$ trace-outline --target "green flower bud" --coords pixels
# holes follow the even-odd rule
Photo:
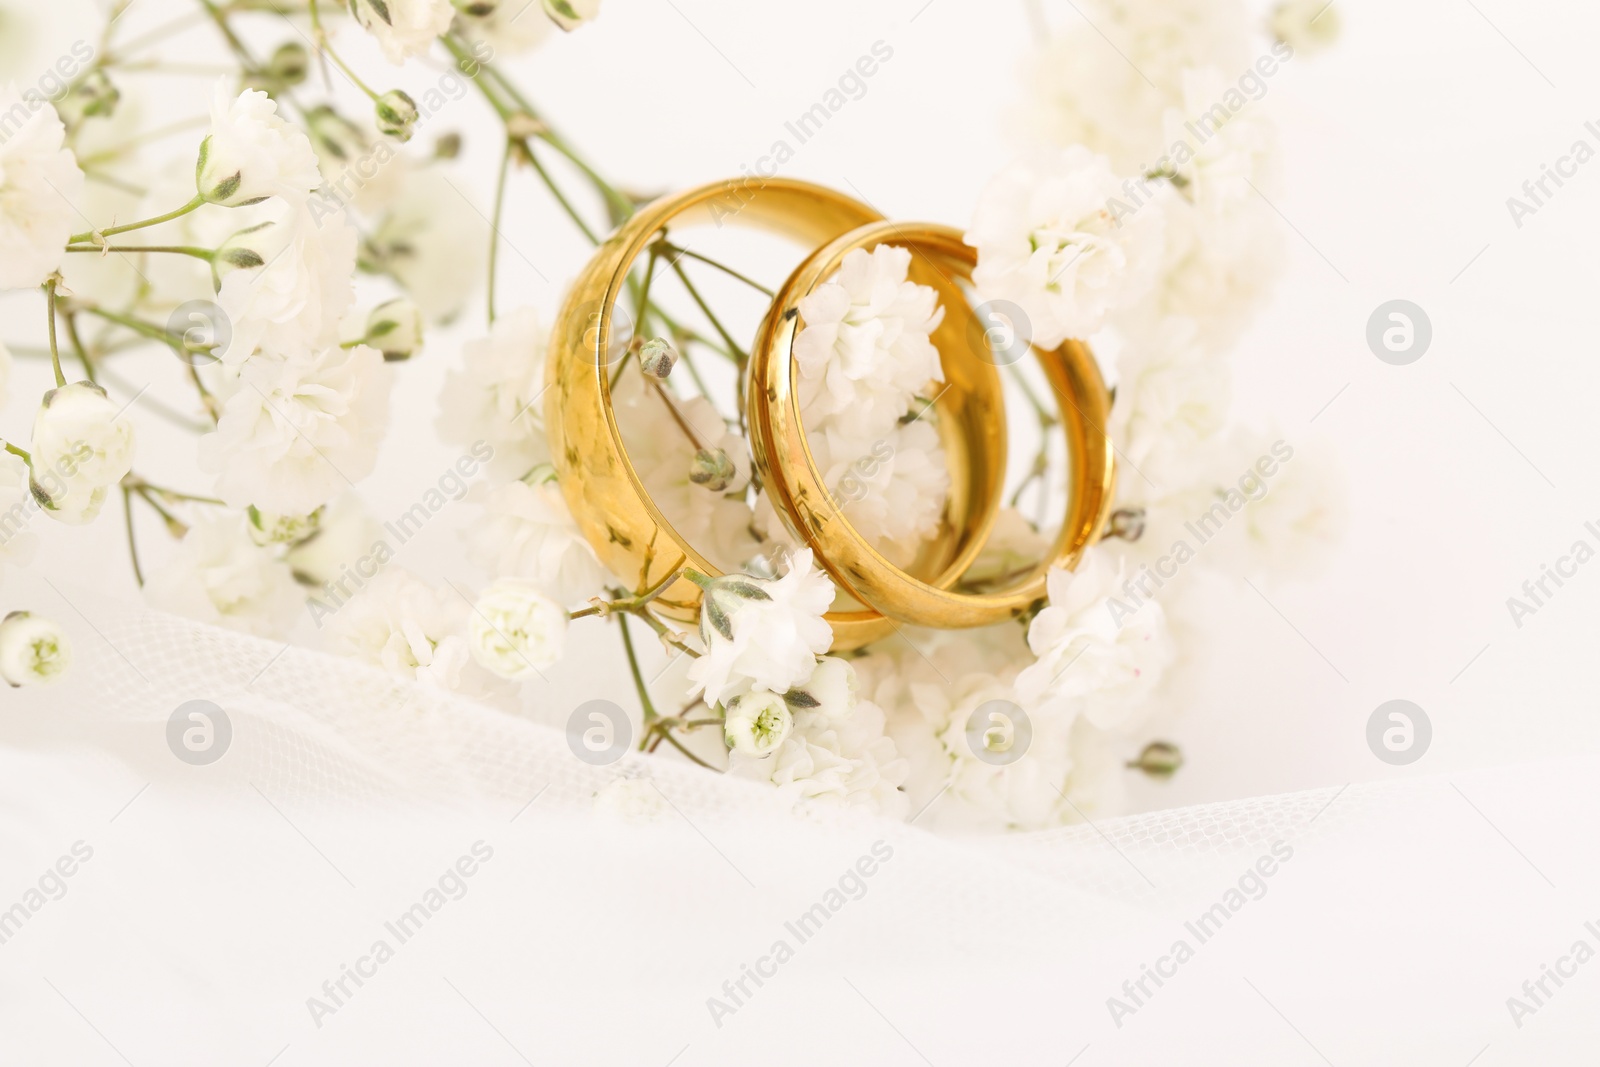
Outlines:
[[[400,90],[390,90],[378,98],[375,106],[378,129],[384,134],[404,142],[410,139],[419,116],[415,103],[409,95]]]
[[[718,492],[726,490],[737,474],[736,467],[723,449],[710,450],[700,449],[696,453],[690,467],[689,476],[690,481],[711,491]]]
[[[409,299],[401,298],[378,305],[368,316],[365,341],[381,351],[386,361],[402,361],[410,358],[422,346],[424,325],[422,313]]]
[[[1177,746],[1165,741],[1154,741],[1145,746],[1138,758],[1127,763],[1128,768],[1139,770],[1154,779],[1163,780],[1171,778],[1182,766],[1184,762],[1183,752]]]
[[[638,354],[641,371],[649,377],[659,380],[666,380],[674,368],[679,356],[669,341],[662,338],[656,338],[643,343]]]

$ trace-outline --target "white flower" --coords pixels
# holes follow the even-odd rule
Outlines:
[[[1058,153],[1039,154],[1013,164],[994,179],[982,194],[965,241],[978,249],[979,263],[973,279],[985,300],[1007,300],[1019,305],[1028,318],[1034,342],[1052,348],[1068,337],[1083,338],[1102,328],[1108,312],[1132,305],[1148,291],[1160,261],[1163,217],[1156,201],[1135,208],[1106,159],[1076,145]]]
[[[1198,329],[1197,341],[1209,352],[1223,352],[1235,342],[1276,281],[1284,258],[1282,224],[1263,201],[1239,201],[1226,215],[1207,210],[1168,190],[1158,197],[1166,222],[1166,245],[1156,284],[1146,300],[1119,314],[1114,323],[1127,335],[1138,337],[1169,317],[1184,317],[1194,322]]]
[[[533,485],[521,480],[495,487],[486,494],[482,519],[472,525],[467,535],[470,557],[494,577],[526,579],[562,605],[574,605],[601,594],[608,576],[576,524],[559,486],[553,479],[535,480]]]
[[[31,448],[32,481],[46,511],[53,519],[75,525],[87,523],[97,516],[108,489],[118,483],[131,469],[134,447],[134,426],[99,386],[87,381],[67,384],[46,393],[34,424]]]
[[[949,492],[950,475],[941,441],[930,414],[911,422],[894,425],[875,441],[846,438],[829,431],[808,434],[812,455],[842,515],[895,566],[905,567],[915,559],[923,542],[939,532]]]
[[[1050,540],[1039,532],[1019,510],[1013,507],[1003,507],[997,512],[996,520],[982,551],[965,576],[964,584],[983,585],[990,591],[1012,588],[1034,569],[1050,549]]]
[[[1270,14],[1270,28],[1277,39],[1288,44],[1295,51],[1313,54],[1329,47],[1338,39],[1342,29],[1341,14],[1329,0],[1280,0]]]
[[[486,216],[462,195],[463,180],[452,183],[436,165],[403,173],[403,185],[390,210],[370,236],[368,245],[379,264],[399,281],[411,298],[431,321],[446,321],[456,316],[482,283],[486,268],[482,251],[490,234]]]
[[[225,315],[232,341],[219,354],[230,367],[238,367],[261,346],[278,355],[298,353],[337,342],[340,321],[354,300],[352,281],[356,267],[356,233],[341,210],[313,210],[306,202],[274,200],[262,207],[268,221],[258,222],[228,240],[224,249],[247,249],[262,265],[229,270],[222,278],[216,301]]]
[[[468,624],[472,657],[480,664],[502,678],[521,679],[554,665],[563,654],[568,620],[566,611],[541,593],[536,585],[516,579],[499,579],[479,596]]]
[[[26,566],[32,559],[37,546],[37,536],[26,528],[39,507],[29,488],[30,473],[26,462],[12,453],[0,451],[0,576],[6,566]]]
[[[862,807],[893,819],[905,817],[909,801],[900,788],[910,769],[885,731],[885,714],[875,703],[852,701],[847,710],[830,712],[827,701],[821,709],[792,711],[793,729],[768,758],[752,757],[736,747],[729,757],[729,772],[769,783],[794,800],[819,801]],[[822,659],[818,673],[829,663],[847,664],[840,660]]]
[[[12,611],[0,623],[0,678],[13,687],[48,684],[59,680],[71,663],[71,648],[65,633],[57,624],[23,611]]]
[[[944,317],[934,289],[908,281],[911,251],[882,244],[871,250],[857,249],[845,256],[837,273],[799,303],[804,326],[794,341],[794,357],[800,368],[800,405],[809,431],[836,428],[848,437],[869,439],[887,434],[930,382],[943,380],[939,353],[929,338]]]
[[[273,195],[303,198],[322,182],[314,152],[305,133],[279,116],[277,103],[264,92],[248,89],[234,96],[229,78],[219,78],[212,95],[210,132],[202,142],[195,173],[197,189],[208,201],[230,207],[250,203]]]
[[[334,614],[327,629],[332,646],[337,650],[379,666],[399,676],[446,688],[455,688],[471,655],[463,631],[468,607],[454,592],[436,590],[404,570],[387,570]]]
[[[814,701],[817,712],[828,719],[848,719],[858,704],[859,686],[855,667],[847,660],[832,656],[818,658],[813,674],[801,690]]]
[[[499,54],[509,55],[527,51],[545,41],[556,28],[569,31],[597,17],[601,0],[491,0],[487,3],[458,0],[460,25],[470,39],[487,42]]]
[[[1231,375],[1226,361],[1208,357],[1196,340],[1197,330],[1191,319],[1175,317],[1162,320],[1139,338],[1131,339],[1119,357],[1115,400],[1108,431],[1118,446],[1122,461],[1134,471],[1124,477],[1137,492],[1153,484],[1166,492],[1196,482],[1197,465],[1206,459],[1206,444],[1213,443],[1225,426],[1231,401]]]
[[[1051,698],[1084,700],[1084,714],[1098,727],[1109,729],[1128,724],[1140,710],[1174,657],[1162,607],[1154,598],[1135,596],[1120,561],[1114,564],[1108,551],[1092,549],[1083,556],[1075,572],[1054,568],[1047,578],[1049,604],[1029,625],[1028,642],[1038,661],[1023,670],[1017,680],[1017,692],[1028,702]]]
[[[443,386],[438,432],[448,442],[464,445],[486,439],[495,449],[495,467],[519,476],[550,457],[544,426],[545,367],[549,330],[533,308],[521,308],[498,316],[487,337],[463,345],[463,367],[450,371]]]
[[[713,707],[746,688],[779,693],[807,683],[815,669],[817,656],[827,651],[832,641],[831,627],[823,618],[834,598],[834,587],[826,575],[814,568],[811,551],[807,548],[789,557],[787,573],[773,581],[733,575],[717,580],[704,595],[700,629],[706,652],[690,666],[691,696],[703,690],[706,704]]]
[[[410,57],[426,52],[436,38],[448,30],[456,11],[449,0],[350,0],[349,7],[356,21],[376,37],[385,56],[391,63],[398,65]]]
[[[0,222],[0,290],[29,288],[42,284],[63,262],[65,244],[80,221],[76,207],[84,193],[84,176],[71,151],[63,147],[65,129],[54,108],[40,98],[31,101],[19,95],[13,86],[0,85]]]
[[[1184,71],[1212,65],[1225,71],[1242,72],[1250,65],[1250,28],[1243,5],[1236,0],[1164,0],[1158,3],[1103,0],[1085,4],[1070,28],[1052,37],[1030,61],[1028,116],[1032,142],[1043,139],[1064,147],[1078,143],[1109,156],[1118,171],[1133,173],[1148,167],[1161,152],[1161,112],[1179,102]]]
[[[339,489],[369,474],[387,421],[389,376],[379,352],[360,344],[347,350],[336,346],[291,357],[259,355],[248,361],[224,406],[216,431],[201,439],[201,466],[218,475],[217,492],[228,504],[242,508],[252,505],[269,512],[308,513],[332,498]]]
[[[1164,118],[1171,167],[1184,197],[1205,211],[1222,216],[1256,195],[1255,188],[1267,183],[1268,166],[1277,148],[1276,130],[1260,105],[1246,96],[1213,67],[1184,72],[1182,106],[1169,109]]]
[[[725,710],[724,737],[729,748],[745,756],[760,758],[768,756],[788,738],[794,726],[793,717],[783,697],[772,692],[752,691],[732,699]]]
[[[167,564],[150,577],[143,590],[152,607],[193,618],[211,625],[223,626],[262,636],[281,637],[289,630],[306,599],[290,568],[271,549],[260,546],[250,537],[244,516],[234,513],[205,519],[192,526]]]

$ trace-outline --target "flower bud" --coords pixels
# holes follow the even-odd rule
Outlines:
[[[783,697],[769,692],[753,691],[732,699],[725,712],[724,737],[727,747],[743,754],[758,758],[769,755],[788,738],[793,728],[792,715]]]
[[[113,114],[120,99],[120,91],[112,82],[104,69],[97,67],[89,72],[56,107],[66,125],[75,127],[88,117],[108,117]]]
[[[236,232],[224,241],[215,252],[212,261],[214,284],[220,291],[222,278],[234,270],[259,268],[266,264],[266,240],[273,231],[274,222],[265,222]]]
[[[539,591],[532,583],[517,579],[501,579],[489,587],[477,600],[469,626],[469,644],[474,660],[498,676],[513,680],[527,677],[555,664],[563,653],[568,621],[567,612]]]
[[[360,127],[326,105],[317,105],[306,114],[307,131],[314,149],[319,156],[347,164],[365,155],[370,147]]]
[[[719,448],[714,450],[700,449],[696,453],[690,467],[689,480],[695,484],[714,492],[721,492],[729,487],[737,473],[733,463],[725,451]]]
[[[74,526],[87,523],[98,515],[109,487],[118,483],[131,469],[134,444],[133,424],[96,384],[79,381],[46,392],[33,426],[30,488],[35,498],[51,517]]]
[[[561,30],[569,32],[598,14],[599,0],[541,0],[546,14]]]
[[[771,597],[764,588],[766,582],[740,574],[732,574],[712,579],[693,571],[686,571],[685,575],[703,590],[700,626],[701,641],[709,648],[712,643],[714,633],[729,641],[733,640],[732,618],[746,604],[757,601],[770,601]]]
[[[302,133],[279,116],[277,103],[264,92],[249,89],[234,97],[220,84],[212,102],[211,131],[201,143],[196,165],[196,189],[204,201],[230,207],[250,205],[274,195],[310,191],[322,182],[314,151]]]
[[[1171,778],[1183,765],[1184,759],[1181,749],[1169,742],[1155,741],[1145,746],[1138,758],[1127,763],[1128,768],[1140,770],[1153,779],[1164,780]]]
[[[380,350],[385,360],[391,362],[407,360],[422,347],[424,324],[422,314],[413,302],[403,297],[379,305],[371,311],[367,322],[365,342]]]
[[[57,624],[22,611],[13,611],[0,622],[0,678],[13,687],[49,684],[59,680],[71,663],[71,649],[65,634]]]
[[[276,88],[288,88],[301,84],[305,79],[309,71],[309,59],[306,49],[299,41],[289,41],[280,46],[268,60],[262,73]]]
[[[844,719],[852,713],[858,702],[858,682],[855,668],[849,661],[833,656],[820,657],[811,678],[801,687],[785,694],[787,702],[793,707],[814,708],[833,719]]]
[[[1123,508],[1115,511],[1110,515],[1105,536],[1122,539],[1131,542],[1139,540],[1144,532],[1146,521],[1146,512],[1144,508]]]
[[[452,160],[459,156],[462,146],[462,135],[457,132],[450,132],[440,136],[435,142],[434,151],[434,158],[440,160]]]
[[[659,380],[666,380],[674,368],[678,359],[678,354],[669,341],[662,338],[655,338],[643,343],[638,354],[641,371],[649,377]]]
[[[415,103],[409,95],[400,90],[390,90],[377,99],[375,106],[378,129],[384,134],[403,142],[410,140],[419,115]]]

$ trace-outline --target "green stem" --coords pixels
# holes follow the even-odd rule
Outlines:
[[[490,235],[486,285],[487,291],[487,320],[492,327],[496,317],[496,285],[499,249],[501,244],[500,233],[508,176],[513,153],[516,149],[516,143],[508,138],[503,152],[496,187]]]
[[[623,643],[637,694],[640,700],[645,724],[649,724],[659,717],[640,669],[637,656],[628,626],[627,615],[617,617]]]
[[[184,255],[210,262],[215,259],[215,251],[193,246],[122,246],[112,245],[98,246],[70,246],[65,249],[70,253],[166,253]]]
[[[692,299],[736,357],[736,361],[741,367],[748,362],[748,356],[723,325],[718,317],[711,310],[680,264],[674,262],[671,267],[689,293]]]
[[[131,491],[125,484],[122,488],[124,504],[126,533],[132,566],[138,584],[141,588],[145,583],[136,545],[131,500]]]
[[[757,282],[741,272],[714,259],[686,248],[674,245],[662,239],[659,243],[669,252],[676,253],[680,256],[697,260],[726,274],[761,292],[770,298],[775,297],[775,291]]]
[[[598,245],[599,238],[592,228],[588,225],[533,152],[525,140],[520,143],[531,165],[563,210],[591,243]]]
[[[202,195],[197,194],[192,200],[180,207],[164,214],[130,223],[77,234],[69,238],[68,244],[94,243],[101,239],[118,234],[161,224],[179,218],[196,210],[206,202]]]
[[[4,442],[4,450],[21,458],[31,466],[31,454],[27,451],[9,442]]]
[[[67,384],[61,364],[57,339],[57,290],[58,278],[53,276],[44,284],[46,289],[49,345],[52,365],[56,386],[60,387]]]
[[[181,340],[166,330],[146,322],[92,305],[84,305],[80,310],[120,325],[150,339],[162,342],[181,354],[187,353]]]

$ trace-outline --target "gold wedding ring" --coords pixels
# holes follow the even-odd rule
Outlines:
[[[621,580],[654,589],[686,565],[714,578],[723,572],[678,533],[647,490],[628,455],[611,401],[611,371],[625,350],[630,329],[615,322],[619,301],[625,298],[634,263],[668,227],[739,223],[774,232],[809,247],[838,247],[840,240],[883,218],[870,207],[825,187],[787,179],[709,184],[661,199],[640,210],[600,246],[570,289],[551,339],[546,376],[546,426],[557,476],[578,526],[605,566]],[[978,556],[992,527],[1003,490],[1005,443],[1002,387],[995,366],[964,357],[975,316],[961,289],[928,262],[913,262],[913,279],[936,288],[948,313],[935,338],[947,383],[936,404],[937,424],[950,463],[951,485],[942,528],[910,566],[910,573],[930,576],[931,584],[894,570],[919,588],[939,591],[956,583]],[[895,624],[872,608],[828,613],[836,650],[856,648],[886,636]],[[811,471],[806,504],[819,507],[821,487],[797,420],[784,420],[800,438],[784,437],[774,471]],[[689,623],[697,619],[702,591],[681,575],[666,585],[654,603],[663,614]],[[773,326],[792,343],[795,312],[792,300],[775,305],[763,334]],[[878,583],[857,578],[847,589],[875,590]],[[817,559],[835,575],[857,571]],[[780,390],[792,400],[792,375],[784,375]],[[847,524],[835,523],[825,532],[829,540]],[[791,366],[785,343],[782,366]]]
[[[943,578],[933,585],[890,564],[850,523],[847,509],[825,483],[808,445],[800,411],[794,341],[804,326],[798,304],[836,271],[848,253],[886,243],[911,249],[914,263],[933,270],[946,284],[941,291],[958,288],[956,279],[969,282],[977,255],[956,229],[934,224],[899,224],[877,220],[834,238],[799,266],[778,293],[752,353],[746,405],[757,469],[778,513],[842,588],[891,619],[940,629],[985,626],[1024,613],[1045,594],[1047,572],[1053,567],[1074,567],[1084,550],[1100,538],[1111,509],[1114,484],[1113,449],[1105,431],[1111,400],[1090,350],[1071,340],[1052,351],[1032,348],[1061,404],[1061,421],[1067,435],[1070,474],[1068,511],[1052,551],[1014,587],[993,593],[961,592]],[[995,370],[987,342],[979,352],[967,335],[938,339],[949,381],[953,364],[969,372],[979,365]],[[997,419],[989,439],[1004,455],[1003,412],[971,411],[967,416]],[[961,481],[960,463],[990,458],[981,451],[948,452],[953,481]],[[974,483],[985,482],[988,472],[965,472]],[[949,360],[949,345],[953,343],[967,358]],[[957,304],[944,300],[947,309],[970,308],[964,296]]]

